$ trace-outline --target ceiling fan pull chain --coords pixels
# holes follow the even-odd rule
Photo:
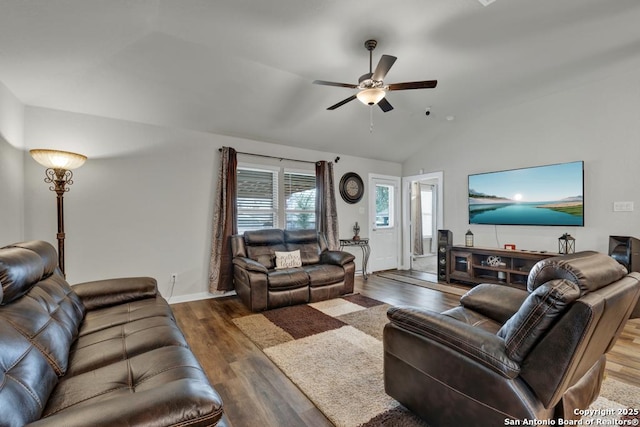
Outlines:
[[[374,132],[373,131],[373,105],[371,105],[370,108],[370,133]]]

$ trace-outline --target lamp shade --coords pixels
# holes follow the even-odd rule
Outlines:
[[[87,159],[87,157],[83,155],[75,153],[57,150],[43,149],[34,149],[30,151],[31,156],[39,163],[47,168],[68,170],[72,170],[78,168],[84,164]]]
[[[380,88],[371,88],[369,89],[365,89],[361,91],[357,94],[357,98],[365,105],[374,105],[376,104],[385,97],[385,90]]]

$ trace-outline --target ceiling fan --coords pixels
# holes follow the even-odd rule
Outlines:
[[[369,73],[362,75],[359,79],[359,84],[353,84],[333,82],[318,80],[313,81],[313,84],[342,87],[354,89],[358,89],[359,92],[327,108],[327,110],[334,110],[351,101],[357,98],[363,103],[367,105],[378,105],[384,113],[393,110],[393,106],[389,103],[385,97],[388,91],[416,89],[436,88],[437,80],[397,83],[385,85],[383,80],[397,59],[396,57],[388,55],[382,55],[376,67],[375,71],[372,71],[372,52],[378,44],[376,40],[371,39],[364,42],[364,46],[369,52]]]

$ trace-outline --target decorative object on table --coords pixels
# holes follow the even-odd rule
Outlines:
[[[340,194],[344,201],[348,203],[353,204],[359,202],[362,198],[364,194],[364,184],[361,177],[357,174],[353,172],[348,172],[343,175],[340,182],[339,187]]]
[[[45,183],[52,184],[49,189],[57,193],[57,209],[58,231],[57,235],[58,245],[58,262],[60,270],[65,278],[64,247],[64,238],[65,240],[64,223],[63,194],[69,190],[68,186],[73,184],[73,175],[72,170],[81,167],[85,162],[87,157],[83,155],[75,153],[63,151],[46,149],[32,149],[30,152],[31,156],[39,163],[47,168],[45,172]]]
[[[354,233],[353,240],[360,240],[359,231],[360,233],[360,227],[358,224],[358,222],[356,222],[353,228]]]
[[[516,245],[514,244],[504,244],[504,249],[509,250],[516,250]]]
[[[487,257],[486,261],[489,266],[496,267],[500,266],[501,262],[502,262],[500,256],[494,255],[490,255],[492,256]]]
[[[559,254],[568,254],[575,253],[575,239],[569,233],[565,233],[558,239],[559,249]]]
[[[469,229],[465,235],[465,246],[468,247],[473,247],[474,245],[474,237],[473,233]]]

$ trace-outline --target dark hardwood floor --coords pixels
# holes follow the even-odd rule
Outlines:
[[[222,397],[226,414],[233,427],[276,426],[308,426],[319,427],[332,425],[324,416],[288,378],[232,323],[232,319],[249,314],[249,310],[235,296],[176,304],[172,305],[176,318],[190,345],[206,372],[212,384]],[[417,305],[436,311],[441,311],[458,305],[458,296],[379,277],[374,274],[366,281],[360,276],[356,277],[355,292],[394,305]],[[640,318],[629,322],[613,350],[608,354],[607,374],[628,383],[640,386]]]

